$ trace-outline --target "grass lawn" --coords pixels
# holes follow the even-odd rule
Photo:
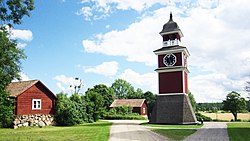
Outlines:
[[[40,128],[38,127],[29,127],[14,129],[7,129],[1,128],[0,131],[0,141],[50,141],[61,140],[74,141],[78,140],[87,141],[108,141],[111,123],[102,121],[98,121],[100,122],[92,123],[88,123],[80,125],[74,126],[64,127],[52,126]]]
[[[146,123],[142,123],[141,125],[155,127],[165,128],[169,129],[173,129],[186,128],[200,128],[204,125],[174,125],[160,124],[152,124],[145,122]]]
[[[228,126],[228,132],[230,140],[231,141],[246,141],[250,139],[250,122],[231,122],[227,124]]]
[[[196,132],[196,130],[194,129],[151,129],[151,131],[152,131],[167,137],[168,138],[175,140],[182,140],[186,138],[188,136]]]

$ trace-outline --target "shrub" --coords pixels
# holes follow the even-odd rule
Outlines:
[[[0,128],[3,127],[11,127],[12,125],[12,121],[13,123],[14,116],[13,112],[14,108],[13,100],[9,98],[9,96],[7,92],[2,90],[0,90]]]
[[[114,119],[119,120],[126,120],[124,119],[131,120],[145,120],[145,118],[141,116],[137,115],[125,115],[117,114],[115,115],[107,115],[103,118],[110,120],[116,120]]]
[[[88,119],[86,119],[85,105],[83,104],[81,99],[75,95],[72,95],[69,99],[66,94],[64,94],[60,93],[62,94],[57,94],[56,108],[55,113],[55,121],[57,125],[64,126],[69,126],[79,124],[84,122]]]
[[[202,113],[195,113],[196,117],[198,121],[202,121],[203,118],[203,121],[212,121],[212,119],[211,118],[201,114]]]
[[[124,120],[122,119],[135,120],[145,120],[145,118],[141,116],[137,113],[132,113],[132,110],[133,108],[129,106],[120,106],[118,107],[114,107],[109,110],[110,111],[106,113],[103,118],[106,119],[117,119]]]

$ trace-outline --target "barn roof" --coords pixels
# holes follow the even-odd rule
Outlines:
[[[145,101],[145,99],[117,99],[115,100],[114,100],[112,104],[109,106],[112,107],[125,106],[138,107],[142,107],[142,106]]]
[[[48,90],[52,93],[55,98],[55,95],[42,83],[38,80],[30,80],[28,81],[23,81],[15,82],[11,82],[7,87],[7,91],[9,92],[11,97],[16,97],[24,92],[34,85],[39,82],[40,83]]]

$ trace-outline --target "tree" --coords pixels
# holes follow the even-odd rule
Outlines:
[[[100,85],[95,85],[91,90],[97,93],[102,97],[103,101],[103,105],[106,111],[110,110],[109,109],[109,105],[110,106],[114,99],[114,92],[112,88],[110,88],[103,84],[98,84]]]
[[[155,96],[152,92],[148,91],[144,93],[142,97],[142,98],[146,99],[148,106],[148,117],[150,117],[150,113],[152,113],[153,108],[155,104],[156,98],[156,94]]]
[[[8,92],[5,91],[7,85],[14,79],[19,79],[20,77],[19,72],[20,74],[21,68],[21,62],[20,60],[25,58],[25,56],[22,50],[17,48],[17,45],[16,41],[9,38],[10,36],[9,32],[7,30],[7,26],[11,27],[13,23],[14,24],[21,24],[21,20],[25,15],[29,16],[29,12],[34,9],[34,4],[33,0],[0,0],[0,55],[0,90],[0,127],[6,127],[10,126],[13,119],[13,108],[14,110],[13,100],[10,99],[9,96]]]
[[[143,97],[143,93],[142,89],[138,88],[137,89],[137,90],[133,92],[129,93],[128,94],[126,97],[128,99],[141,99]]]
[[[21,71],[21,62],[20,60],[25,58],[25,54],[24,56],[23,50],[17,48],[17,44],[15,40],[9,39],[10,35],[8,30],[7,32],[8,25],[10,27],[14,24],[21,24],[22,17],[26,15],[30,17],[30,13],[34,8],[34,1],[32,0],[0,0],[0,21],[1,19],[0,26],[0,61],[1,59],[0,66],[0,89],[4,90],[6,86],[14,79],[16,79],[20,78],[19,72]]]
[[[248,97],[246,98],[248,98],[247,105],[247,110],[250,111],[250,81],[247,81],[246,84],[245,89],[248,93]]]
[[[133,95],[134,91],[134,87],[129,83],[126,81],[122,79],[116,79],[114,83],[113,83],[111,87],[114,91],[115,98],[120,99],[126,99],[128,95]]]
[[[66,126],[75,125],[79,123],[79,120],[76,118],[78,113],[74,104],[67,96],[67,94],[59,93],[61,94],[57,94],[57,100],[55,105],[56,109],[55,112],[55,116],[54,114],[56,124],[62,126]]]
[[[246,101],[242,96],[241,98],[240,94],[234,91],[230,92],[226,97],[226,100],[223,100],[223,108],[225,111],[229,111],[233,114],[235,122],[236,120],[237,122],[237,113],[241,111],[241,110],[245,110],[246,108]]]
[[[194,111],[196,111],[196,101],[193,94],[189,91],[188,95],[189,99]]]
[[[103,99],[100,94],[96,92],[91,89],[88,89],[88,90],[85,94],[86,107],[86,111],[89,121],[90,122],[99,120],[100,116],[101,116],[103,111],[104,111],[103,104]]]
[[[14,108],[13,101],[14,100],[10,99],[9,94],[4,90],[0,89],[0,128],[3,127],[11,127],[13,121],[14,115],[13,117],[13,112]]]
[[[25,15],[28,16],[30,16],[30,10],[31,12],[34,8],[34,0],[0,0],[0,19],[2,24],[6,24],[10,26],[13,24],[21,24],[22,21],[21,20]]]

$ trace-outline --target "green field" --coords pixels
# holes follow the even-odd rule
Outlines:
[[[59,140],[76,141],[107,141],[109,137],[110,127],[112,123],[101,121],[100,122],[84,124],[75,126],[62,127],[54,126],[45,127],[41,128],[37,127],[29,127],[14,129],[3,129],[5,128],[0,129],[0,141],[54,141]]]
[[[245,141],[250,140],[250,122],[230,122],[226,125],[228,125],[228,132],[230,140],[231,141]]]

